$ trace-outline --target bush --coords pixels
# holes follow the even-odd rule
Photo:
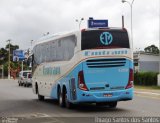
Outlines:
[[[143,85],[148,86],[157,85],[157,77],[158,73],[154,72],[138,72],[140,73],[135,73],[134,76],[134,84],[137,85]]]

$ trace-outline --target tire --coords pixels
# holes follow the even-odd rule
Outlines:
[[[65,98],[63,92],[62,93],[61,88],[59,88],[58,93],[58,98],[59,106],[61,107],[65,107],[65,103],[64,98]]]
[[[40,101],[44,101],[44,96],[38,94],[38,100]]]
[[[64,94],[65,92],[65,104],[66,108],[71,109],[73,108],[73,103],[69,102],[67,94],[67,91],[66,88]]]
[[[19,80],[18,82],[18,86],[21,86]]]
[[[26,87],[26,83],[23,83],[23,86]]]
[[[28,87],[31,85],[27,84],[27,88]]]
[[[44,101],[44,96],[43,96],[39,94],[38,86],[37,84],[37,88],[38,100],[40,101]]]
[[[117,100],[116,102],[109,102],[108,105],[110,108],[116,108],[117,104]]]
[[[26,87],[28,87],[28,85],[30,84],[26,83]]]

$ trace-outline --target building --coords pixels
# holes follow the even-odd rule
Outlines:
[[[155,72],[159,72],[159,64],[160,58],[159,54],[154,54],[142,52],[135,52],[133,56],[134,58],[134,68],[136,72],[149,72],[147,71]]]

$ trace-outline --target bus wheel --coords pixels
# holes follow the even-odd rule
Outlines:
[[[67,90],[65,88],[65,106],[70,109],[73,108],[73,104],[70,102],[69,102],[67,94]]]
[[[44,101],[44,96],[38,94],[38,98],[40,101]]]
[[[43,101],[44,101],[44,96],[43,96],[39,94],[38,85],[37,88],[38,100]]]
[[[116,108],[117,104],[117,101],[113,102],[109,102],[108,105],[110,108]]]
[[[62,92],[60,88],[58,90],[58,100],[60,107],[65,107],[64,96],[64,94]]]

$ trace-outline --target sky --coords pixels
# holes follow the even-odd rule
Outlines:
[[[81,24],[81,29],[87,28],[87,21],[89,17],[93,17],[95,19],[108,19],[109,23],[109,27],[122,27],[122,15],[124,15],[125,28],[127,28],[130,34],[131,26],[131,8],[128,3],[122,3],[121,0],[0,0],[0,47],[5,47],[7,39],[11,39],[11,43],[15,45],[19,45],[21,49],[27,49],[31,47],[31,39],[34,42],[48,32],[51,34],[65,31],[78,30],[79,28],[79,23],[75,21],[76,19],[80,20],[83,16],[84,20]],[[134,50],[142,50],[146,47],[153,44],[159,47],[159,27],[160,29],[159,22],[160,17],[159,10],[159,0],[135,0],[132,6],[133,10],[133,42]],[[127,0],[128,2],[132,2],[132,0]]]

